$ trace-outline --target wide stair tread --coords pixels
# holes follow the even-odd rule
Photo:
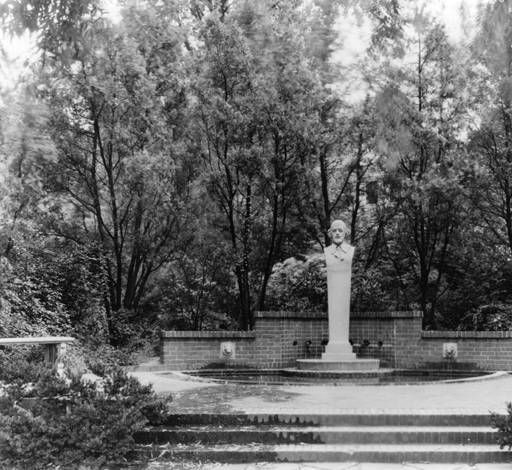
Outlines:
[[[251,431],[266,432],[270,431],[275,432],[317,432],[322,431],[333,432],[337,431],[342,432],[448,432],[496,432],[491,426],[400,426],[396,425],[388,426],[381,426],[377,425],[367,426],[306,426],[272,425],[223,426],[197,425],[199,426],[157,426],[145,428],[149,431],[198,432],[204,431],[219,432],[244,432]]]
[[[501,450],[495,445],[481,445],[423,444],[381,445],[371,444],[300,444],[268,445],[256,444],[250,445],[230,444],[205,446],[201,445],[187,445],[139,446],[140,450],[162,459],[176,457],[189,459],[206,460],[221,462],[236,462],[259,461],[275,462],[279,461],[298,462],[358,461],[377,462],[408,462],[463,463],[512,462],[512,453],[505,450]]]
[[[163,460],[175,457],[186,460],[196,460],[226,463],[263,462],[365,462],[398,463],[402,462],[463,463],[491,463],[512,462],[512,452],[500,449],[497,443],[499,433],[490,426],[490,415],[444,414],[440,415],[424,413],[398,414],[301,414],[251,415],[220,413],[216,414],[175,414],[169,417],[166,424],[147,428],[134,436],[140,452]]]
[[[215,444],[236,442],[241,443],[266,443],[270,444],[299,443],[323,443],[327,444],[346,443],[434,443],[447,443],[466,444],[471,443],[492,444],[496,443],[496,433],[491,427],[419,426],[333,426],[311,427],[277,426],[243,426],[239,427],[201,426],[182,428],[178,427],[148,428],[136,434],[135,438],[138,443],[153,444],[202,442],[206,444]]]
[[[185,413],[181,414],[176,413],[169,416],[166,424],[171,426],[178,425],[183,426],[206,425],[238,426],[255,425],[320,426],[373,426],[377,425],[402,426],[488,426],[490,422],[490,415],[444,414],[433,414],[429,413],[419,414],[362,414],[358,413],[330,414],[279,414],[269,415],[265,414],[205,413]]]

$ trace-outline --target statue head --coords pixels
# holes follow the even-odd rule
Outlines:
[[[333,220],[329,229],[328,234],[332,242],[337,246],[342,244],[348,231],[347,225],[343,221],[339,219]]]

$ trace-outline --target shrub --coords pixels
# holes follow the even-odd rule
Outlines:
[[[88,370],[89,370],[95,374],[102,376],[109,373],[111,370],[115,370],[120,366],[132,365],[133,361],[132,354],[123,349],[115,348],[107,344],[99,343],[97,344],[91,343],[84,348],[84,360]]]
[[[352,309],[358,311],[380,311],[400,308],[400,301],[397,295],[397,290],[394,284],[396,276],[391,276],[386,272],[385,267],[376,267],[365,269],[358,263],[354,263],[352,274],[352,290],[351,294],[352,300]]]
[[[267,292],[267,305],[269,309],[278,310],[312,310],[323,311],[327,310],[327,278],[324,253],[317,253],[305,256],[300,259],[290,258],[275,265],[269,281]],[[399,291],[395,275],[388,266],[382,266],[366,269],[360,259],[355,258],[353,262],[352,273],[351,308],[355,311],[370,311],[394,309],[408,309],[409,305]]]
[[[497,303],[493,303],[495,304],[483,305],[477,308],[464,317],[460,322],[457,329],[462,330],[487,331],[509,331],[512,327],[512,305]]]
[[[493,413],[491,415],[491,426],[497,429],[497,442],[501,449],[508,446],[509,451],[512,447],[512,403],[507,403],[507,415],[504,416]]]
[[[0,349],[0,382],[12,384],[17,383],[22,384],[37,381],[40,374],[44,366],[44,357],[41,348],[27,347],[18,347],[15,349]]]
[[[0,398],[0,464],[10,468],[53,468],[60,466],[67,468],[77,468],[85,464],[97,469],[107,462],[117,462],[130,458],[134,449],[133,434],[144,427],[148,422],[159,423],[167,408],[167,400],[157,397],[150,386],[141,385],[136,379],[127,375],[121,368],[112,366],[102,377],[91,374],[66,378],[57,377],[53,371],[40,366],[34,368],[20,361],[18,377],[11,369],[9,384],[3,386],[3,394]]]
[[[269,281],[267,293],[267,304],[269,309],[280,310],[290,310],[294,311],[305,310],[327,310],[326,268],[323,254],[315,254],[302,259],[290,258],[281,263],[275,265]]]

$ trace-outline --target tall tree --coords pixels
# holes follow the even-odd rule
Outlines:
[[[400,17],[393,9],[394,2],[348,2],[332,2],[316,1],[311,8],[307,40],[308,44],[307,55],[318,71],[322,93],[317,99],[318,107],[317,118],[310,136],[311,153],[315,160],[314,171],[308,173],[306,184],[308,197],[304,198],[305,205],[299,207],[299,212],[310,233],[321,246],[328,243],[327,232],[333,217],[344,217],[350,225],[350,240],[353,244],[363,236],[368,236],[367,227],[359,232],[359,219],[368,208],[366,201],[368,194],[372,192],[373,182],[369,176],[373,174],[377,157],[374,148],[375,110],[365,74],[375,76],[367,72],[365,64],[372,62],[373,42],[377,36],[382,40],[392,33],[382,26],[392,15]],[[362,39],[355,53],[351,40],[354,34],[367,35],[366,41]]]
[[[417,9],[411,19],[413,35],[406,39],[408,43],[404,50],[414,50],[416,55],[414,67],[392,71],[390,83],[380,96],[381,123],[380,136],[380,151],[387,155],[387,164],[394,168],[391,172],[399,181],[399,191],[395,191],[393,198],[399,210],[388,235],[398,243],[393,243],[390,253],[398,275],[402,277],[411,274],[418,291],[418,303],[424,314],[424,325],[433,329],[436,325],[436,305],[442,280],[447,268],[447,259],[454,233],[460,222],[460,181],[461,153],[459,149],[459,138],[460,124],[465,112],[464,92],[462,67],[455,58],[456,52],[449,42],[443,27],[435,23],[421,9]],[[405,55],[405,60],[413,59]]]
[[[253,308],[264,308],[266,287],[274,263],[279,259],[284,242],[294,235],[288,229],[291,205],[298,193],[299,177],[299,163],[306,157],[305,134],[311,132],[309,112],[317,112],[308,102],[309,95],[316,93],[315,77],[303,59],[304,42],[298,33],[296,19],[297,12],[289,8],[274,8],[269,1],[255,6],[243,1],[239,7],[226,14],[212,13],[202,19],[202,47],[198,49],[195,63],[200,64],[194,89],[197,97],[196,116],[200,126],[197,130],[202,145],[201,152],[205,167],[205,178],[209,189],[225,219],[223,228],[230,238],[234,270],[238,284],[240,307],[239,321],[242,328],[251,328]]]
[[[53,135],[57,148],[58,161],[48,167],[47,186],[59,200],[53,209],[52,228],[59,236],[72,238],[81,243],[97,242],[106,278],[105,302],[110,323],[119,309],[137,310],[144,296],[150,276],[170,260],[187,235],[190,168],[185,164],[181,137],[184,121],[182,112],[186,103],[179,75],[181,36],[172,16],[180,13],[172,6],[147,6],[143,11],[133,8],[125,11],[125,22],[116,27],[95,16],[85,17],[82,34],[73,39],[73,54],[70,60],[62,61],[56,50],[54,59],[46,62],[46,88],[40,87],[51,106]]]
[[[479,32],[473,44],[474,59],[480,68],[474,67],[475,84],[480,96],[486,99],[476,102],[483,118],[480,125],[472,135],[471,150],[475,160],[471,199],[480,216],[480,226],[488,243],[497,244],[507,249],[508,253],[512,255],[512,55],[510,44],[512,37],[512,3],[508,1],[497,1],[489,4],[484,10]]]

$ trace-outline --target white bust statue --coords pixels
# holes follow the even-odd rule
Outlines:
[[[355,359],[349,340],[350,295],[351,285],[351,267],[355,248],[344,241],[348,231],[345,223],[340,220],[333,220],[328,233],[333,243],[324,249],[327,271],[327,286],[329,333],[329,342],[322,357],[325,360],[351,360]]]
[[[355,248],[345,241],[345,237],[348,232],[346,224],[341,220],[338,219],[333,221],[329,229],[328,233],[331,240],[332,244],[325,248],[324,252],[326,259],[326,263],[328,267],[335,265],[343,265],[350,270],[352,259],[354,254]]]

